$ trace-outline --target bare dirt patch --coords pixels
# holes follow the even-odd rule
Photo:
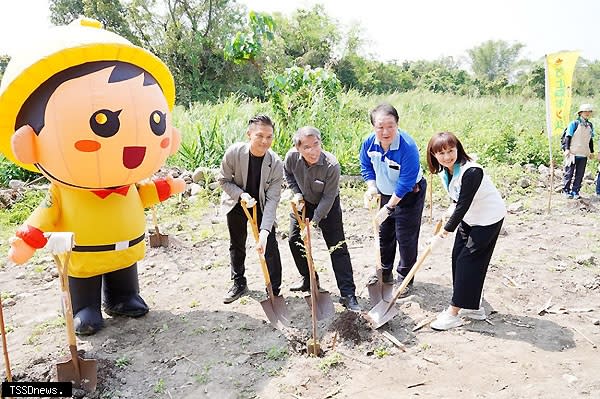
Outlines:
[[[433,332],[426,323],[446,306],[451,294],[450,249],[431,256],[416,276],[413,291],[397,305],[401,312],[383,328],[407,347],[406,353],[368,327],[364,319],[336,305],[336,316],[319,324],[319,337],[324,353],[323,358],[306,357],[306,342],[310,337],[310,311],[303,298],[287,288],[299,278],[283,235],[287,227],[287,203],[280,206],[279,246],[284,266],[283,289],[294,330],[286,336],[268,324],[258,302],[265,297],[260,268],[249,241],[247,273],[251,294],[227,306],[220,300],[229,287],[227,227],[214,204],[190,218],[189,214],[199,204],[187,203],[177,218],[161,223],[161,232],[171,235],[170,248],[149,248],[146,258],[139,264],[141,291],[152,311],[141,319],[106,318],[106,327],[99,334],[78,339],[78,348],[99,361],[100,379],[98,391],[85,398],[380,398],[403,397],[451,398],[456,397],[503,398],[594,398],[600,394],[600,358],[596,345],[600,344],[600,220],[597,212],[600,202],[589,198],[577,201],[554,197],[553,213],[546,215],[546,192],[536,192],[512,205],[486,280],[484,305],[490,316],[488,321],[473,321],[448,332]],[[53,365],[67,354],[66,334],[60,320],[61,309],[58,282],[51,258],[42,251],[26,266],[6,266],[0,270],[0,290],[4,296],[9,348],[15,379],[44,381],[53,377]],[[359,195],[343,197],[345,226],[361,305],[370,310],[365,284],[374,267],[375,259],[368,212],[362,208]],[[339,298],[326,247],[317,232],[312,249],[322,285],[331,292],[335,303]],[[421,237],[423,248],[434,226],[424,214]],[[442,204],[434,206],[434,216],[441,214]]]

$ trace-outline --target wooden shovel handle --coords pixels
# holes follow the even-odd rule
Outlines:
[[[63,263],[57,255],[53,255],[54,260],[57,266],[57,269],[59,273],[59,278],[61,286],[63,304],[65,309],[65,321],[67,330],[68,340],[69,346],[76,345],[76,341],[74,329],[73,318],[73,312],[68,282],[67,267],[65,266],[68,259],[66,259],[64,266]]]
[[[155,208],[154,205],[151,209],[153,223],[156,228],[158,224],[157,221],[157,213]]]
[[[402,283],[395,293],[392,299],[386,308],[383,314],[387,313],[396,302],[402,293],[406,288],[420,267],[421,267],[425,260],[430,254],[432,250],[431,245],[429,245],[423,254],[419,258],[415,264],[411,269],[408,274],[404,279]]]
[[[64,264],[58,256],[53,254],[53,257],[56,264],[59,275],[59,278],[61,285],[62,296],[65,313],[65,323],[66,325],[68,342],[72,360],[75,370],[76,376],[80,381],[80,370],[79,359],[77,355],[77,348],[73,317],[73,312],[68,281],[68,264],[70,260],[71,251],[67,251]]]
[[[246,201],[241,200],[241,206],[245,214],[248,219],[252,229],[253,234],[256,244],[260,243],[259,242],[259,232],[257,222],[257,213],[256,204],[253,206],[252,215],[251,215],[246,206]],[[271,282],[267,264],[266,265],[266,260],[263,254],[259,252],[258,255],[260,261],[261,267],[267,290],[269,297],[273,303],[274,300],[274,295]]]
[[[5,327],[3,312],[3,307],[2,302],[0,297],[0,331],[2,335],[2,341],[4,360],[5,365],[6,375],[7,382],[12,382],[12,376],[9,358],[8,354],[7,341]]]
[[[302,209],[302,215],[300,216],[299,212],[298,212],[296,204],[294,202],[290,202],[293,212],[294,216],[296,219],[299,225],[301,230],[305,230],[305,224],[304,220],[306,219],[305,215],[306,211],[305,205]]]
[[[313,339],[313,343],[317,344],[317,300],[316,296],[317,296],[318,285],[316,281],[316,277],[312,255],[310,228],[309,218],[304,219],[306,231],[306,237],[305,246],[307,261],[309,269],[310,277],[311,303],[312,329]]]

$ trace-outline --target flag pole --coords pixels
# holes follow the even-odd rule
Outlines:
[[[549,88],[548,65],[548,55],[545,55],[544,61],[545,65],[545,94],[546,116],[546,126],[548,138],[550,178],[547,209],[547,213],[550,214],[551,210],[552,193],[554,189],[554,166],[552,150],[552,135],[551,114],[550,97]]]

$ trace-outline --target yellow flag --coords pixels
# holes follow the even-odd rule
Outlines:
[[[568,52],[559,52],[546,55],[546,85],[545,89],[546,93],[546,113],[548,136],[550,138],[557,134],[561,134],[563,130],[568,124],[571,118],[570,112],[572,96],[572,78],[576,62],[579,56],[579,51],[572,51]]]

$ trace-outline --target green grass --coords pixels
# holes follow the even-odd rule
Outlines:
[[[324,149],[333,152],[340,162],[344,174],[359,174],[358,153],[363,138],[370,133],[369,110],[381,102],[389,102],[398,109],[400,116],[399,127],[412,135],[420,147],[422,163],[425,164],[424,150],[429,139],[435,132],[450,131],[457,133],[468,153],[477,153],[480,161],[483,165],[541,163],[548,164],[548,147],[545,129],[545,106],[543,100],[514,96],[490,97],[473,97],[417,91],[384,95],[364,95],[351,91],[339,95],[337,101],[323,100],[295,108],[291,118],[284,122],[277,120],[270,103],[233,96],[218,104],[195,104],[188,110],[179,107],[174,110],[174,123],[183,133],[183,149],[171,162],[192,169],[200,165],[218,167],[225,149],[234,142],[245,140],[246,121],[255,113],[268,113],[276,122],[276,132],[273,148],[282,158],[291,146],[291,136],[300,126],[313,125],[322,131]],[[555,137],[552,144],[554,153],[558,154],[560,137]],[[572,100],[575,107],[582,99],[576,99]]]

